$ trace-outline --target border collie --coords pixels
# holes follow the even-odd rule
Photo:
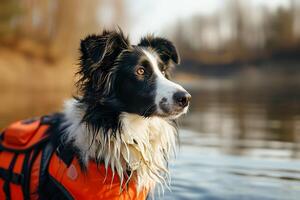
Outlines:
[[[169,40],[159,37],[149,36],[142,38],[138,45],[131,45],[127,37],[126,38],[120,29],[115,31],[104,31],[99,35],[91,35],[82,40],[80,48],[81,53],[79,74],[80,78],[77,84],[79,91],[79,95],[66,102],[64,110],[64,121],[61,125],[65,130],[64,135],[67,143],[71,143],[72,147],[76,148],[84,165],[91,159],[100,164],[105,164],[106,169],[110,167],[123,183],[125,177],[135,178],[138,190],[145,188],[152,190],[157,183],[168,186],[169,181],[168,174],[168,160],[175,151],[177,134],[176,119],[183,114],[187,112],[191,96],[184,88],[170,80],[170,71],[179,61],[179,56],[175,47]]]

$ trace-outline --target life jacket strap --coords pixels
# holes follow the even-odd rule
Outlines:
[[[10,192],[10,183],[12,180],[13,173],[13,169],[15,165],[18,155],[17,152],[13,157],[10,163],[9,167],[7,171],[7,176],[3,186],[3,189],[6,196],[6,199],[9,200],[11,199]]]
[[[6,169],[0,168],[0,177],[6,181],[8,181],[15,184],[22,184],[24,180],[24,176],[21,174],[11,173]]]

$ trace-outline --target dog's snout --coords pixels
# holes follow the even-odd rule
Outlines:
[[[183,91],[179,91],[179,92],[174,93],[173,98],[174,102],[179,106],[184,108],[184,107],[188,106],[189,102],[190,102],[191,96],[188,92]]]

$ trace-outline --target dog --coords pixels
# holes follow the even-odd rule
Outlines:
[[[187,112],[192,96],[181,86],[170,80],[171,71],[180,60],[177,50],[172,42],[164,38],[149,35],[141,39],[137,45],[132,45],[121,30],[104,30],[100,35],[90,35],[81,41],[80,48],[80,65],[78,73],[79,79],[77,83],[79,94],[66,102],[63,110],[56,121],[55,126],[60,135],[52,136],[55,149],[61,146],[68,146],[76,156],[83,171],[88,169],[90,161],[103,166],[106,170],[111,169],[113,175],[116,174],[121,184],[134,180],[137,192],[142,190],[153,191],[156,185],[168,186],[169,182],[168,161],[175,152],[178,134],[176,119]]]

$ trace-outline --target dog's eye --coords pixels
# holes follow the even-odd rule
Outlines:
[[[164,70],[162,70],[161,73],[165,76],[166,75],[166,71]]]
[[[136,71],[136,74],[139,75],[144,75],[145,71],[146,70],[142,67],[138,67]]]

